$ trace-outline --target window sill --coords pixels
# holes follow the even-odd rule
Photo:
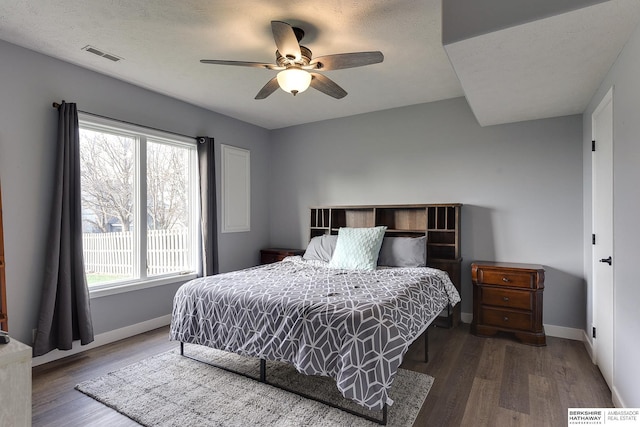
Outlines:
[[[183,283],[196,278],[198,276],[194,273],[190,274],[149,279],[132,283],[115,284],[111,286],[98,289],[93,289],[89,288],[89,294],[91,299],[135,291],[159,286]]]

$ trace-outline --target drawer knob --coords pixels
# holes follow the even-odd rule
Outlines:
[[[502,318],[504,319],[503,320],[504,322],[508,322],[509,320],[510,319],[506,316]]]
[[[510,282],[510,281],[507,277],[503,277],[502,280],[502,281],[506,283]]]
[[[503,301],[508,302],[509,301],[509,297],[505,297],[507,296],[503,297]]]

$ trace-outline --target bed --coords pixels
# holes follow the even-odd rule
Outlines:
[[[387,226],[376,226],[371,227],[336,227],[338,234],[320,233],[312,238],[304,257],[289,257],[280,262],[193,280],[179,288],[174,300],[170,337],[180,342],[206,346],[260,359],[263,370],[265,360],[283,361],[293,365],[301,374],[333,377],[342,395],[367,409],[384,411],[382,423],[386,423],[386,407],[393,403],[389,396],[389,390],[409,345],[419,337],[440,314],[460,301],[459,293],[447,272],[426,266],[427,236],[399,235]],[[354,259],[364,261],[364,265],[353,265]],[[367,232],[375,237],[362,238]]]

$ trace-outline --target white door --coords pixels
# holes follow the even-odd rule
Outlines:
[[[612,88],[592,115],[592,119],[595,150],[592,154],[592,192],[593,232],[595,236],[595,245],[593,245],[593,319],[596,330],[596,337],[594,341],[594,348],[595,360],[610,388],[613,389],[614,351],[614,273],[615,257],[613,257],[613,127]]]

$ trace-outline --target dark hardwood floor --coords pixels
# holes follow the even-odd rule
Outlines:
[[[599,371],[591,362],[582,342],[547,337],[547,347],[532,347],[518,343],[507,335],[494,338],[480,338],[470,334],[468,324],[454,329],[432,328],[429,333],[430,362],[424,363],[424,343],[421,339],[415,342],[405,357],[404,368],[426,373],[434,377],[435,381],[419,414],[414,426],[567,426],[567,407],[612,407],[611,394]],[[137,426],[134,422],[74,389],[76,384],[178,346],[175,342],[168,341],[168,326],[63,359],[33,368],[33,426]]]

